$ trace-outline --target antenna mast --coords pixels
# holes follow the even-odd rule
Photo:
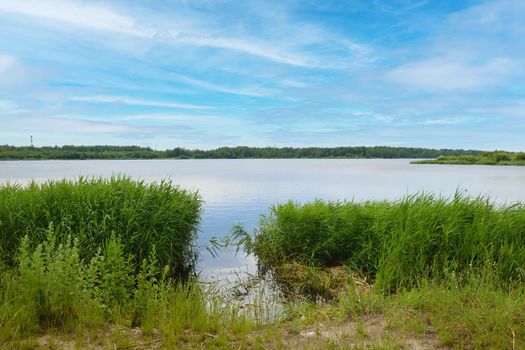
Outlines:
[[[30,135],[30,147],[33,147],[33,137],[34,136]]]

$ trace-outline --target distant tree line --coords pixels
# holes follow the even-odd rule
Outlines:
[[[241,146],[237,147],[223,147],[211,150],[190,150],[182,148],[177,148],[165,151],[169,158],[230,158],[234,159],[241,158],[434,158],[440,155],[472,155],[480,153],[479,151],[469,150],[451,150],[445,149],[439,150],[420,148],[394,147],[377,146],[373,147],[339,147],[327,148],[317,147],[297,148],[285,147],[281,148],[271,147],[254,147]]]
[[[277,158],[384,158],[388,159],[401,158],[435,158],[441,156],[475,156],[481,154],[481,151],[473,150],[436,149],[401,147],[376,146],[372,147],[334,147],[330,148],[316,147],[299,148],[285,147],[281,148],[273,147],[249,147],[245,146],[231,147],[224,147],[208,150],[188,149],[179,147],[167,150],[155,150],[149,147],[129,146],[85,146],[23,147],[4,145],[0,145],[0,160],[56,159],[71,160],[92,159],[162,159],[166,158],[175,159],[208,159]]]
[[[0,159],[5,160],[38,159],[61,159],[65,160],[100,159],[147,159],[162,158],[166,156],[164,151],[157,151],[148,147],[130,146],[76,146],[32,147],[21,147],[4,145],[0,147]]]
[[[493,152],[486,152],[476,155],[462,155],[458,156],[446,155],[442,155],[432,160],[414,161],[413,164],[447,164],[470,165],[506,165],[525,166],[525,153],[521,152],[515,152],[495,151]]]

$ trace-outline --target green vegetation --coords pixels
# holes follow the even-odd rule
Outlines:
[[[468,199],[458,195],[449,200],[421,195],[408,197],[397,202],[327,203],[319,201],[302,205],[292,202],[274,206],[268,216],[263,217],[254,239],[239,227],[224,242],[240,244],[257,255],[264,266],[270,269],[289,297],[281,301],[283,310],[277,315],[269,300],[252,289],[253,299],[234,298],[238,291],[228,293],[190,277],[196,260],[193,245],[200,214],[200,200],[197,194],[184,191],[167,182],[148,184],[123,178],[49,182],[41,185],[33,183],[26,187],[8,185],[0,188],[0,349],[203,349],[405,349],[410,348],[525,349],[525,208],[520,205],[497,207],[484,198]]]
[[[0,188],[0,348],[94,348],[136,347],[135,341],[141,344],[161,343],[165,348],[199,348],[208,343],[223,347],[230,339],[262,325],[267,314],[260,306],[242,316],[237,307],[230,305],[211,289],[197,282],[193,277],[196,254],[194,243],[201,212],[201,201],[198,195],[180,189],[166,181],[148,184],[120,177],[110,179],[79,179],[75,181],[51,181],[43,184],[31,183],[27,186],[7,185]],[[67,339],[67,334],[74,334],[73,339]]]
[[[525,207],[518,205],[498,208],[483,198],[471,199],[456,195],[451,201],[427,195],[408,196],[397,202],[370,202],[358,203],[348,202],[326,203],[319,201],[302,205],[292,202],[272,207],[271,214],[262,219],[254,242],[249,242],[248,248],[256,254],[262,264],[279,267],[287,263],[296,263],[313,267],[345,266],[350,270],[363,276],[384,291],[416,287],[425,281],[438,281],[452,273],[478,273],[489,274],[506,286],[525,281]]]
[[[429,160],[413,161],[412,164],[447,164],[470,165],[502,165],[525,166],[525,153],[514,153],[502,151],[495,151],[493,152],[487,152],[475,155],[441,155],[435,159]]]
[[[475,276],[459,280],[456,275],[451,274],[439,283],[424,282],[420,287],[400,290],[395,294],[384,294],[371,287],[365,288],[358,279],[346,289],[336,300],[329,303],[300,302],[291,306],[291,322],[287,327],[294,329],[313,329],[322,335],[329,332],[341,334],[351,333],[349,340],[362,339],[371,341],[379,338],[383,342],[342,347],[348,349],[367,349],[371,348],[390,349],[520,349],[525,348],[525,317],[523,313],[525,306],[525,289],[522,285],[509,289],[491,282],[490,278]]]
[[[54,231],[48,230],[42,243],[33,249],[27,237],[23,239],[17,255],[17,266],[0,272],[0,347],[8,349],[51,349],[55,348],[102,349],[126,348],[145,349],[201,348],[224,349],[404,349],[408,348],[519,349],[525,347],[525,291],[524,287],[505,288],[486,276],[472,276],[461,278],[452,272],[438,283],[425,282],[416,288],[398,290],[396,294],[385,294],[360,278],[351,277],[338,297],[329,302],[315,302],[299,299],[289,302],[278,320],[272,323],[262,303],[239,305],[191,281],[184,284],[172,283],[167,273],[157,274],[159,268],[153,254],[142,263],[137,274],[130,273],[134,268],[119,238],[110,238],[101,250],[88,263],[81,260],[78,240],[70,239],[58,245]]]
[[[38,342],[31,342],[31,337],[43,333],[49,335],[76,332],[75,348],[86,348],[93,345],[87,334],[114,325],[104,334],[98,334],[99,337],[115,336],[115,325],[121,326],[125,331],[139,326],[142,335],[146,337],[161,332],[163,344],[167,348],[192,347],[203,343],[209,333],[222,333],[222,338],[217,340],[219,345],[226,342],[228,338],[254,328],[263,321],[240,315],[236,309],[213,297],[191,280],[184,284],[175,284],[169,277],[169,265],[162,269],[155,256],[155,251],[139,265],[138,273],[132,273],[136,268],[133,257],[125,253],[124,241],[116,236],[108,238],[102,249],[87,261],[81,258],[83,247],[77,239],[69,238],[59,245],[55,230],[49,229],[43,242],[35,247],[27,236],[21,242],[17,255],[15,267],[1,272],[0,297],[0,344],[14,349],[38,347]],[[132,333],[128,331],[122,336],[129,339]],[[109,343],[103,348],[114,348]],[[158,270],[164,270],[159,276]]]
[[[45,241],[47,229],[52,229],[61,244],[70,236],[77,240],[82,248],[79,254],[83,260],[90,261],[107,240],[116,235],[121,239],[125,255],[131,255],[136,267],[156,248],[155,258],[161,266],[169,265],[171,276],[184,279],[189,277],[193,270],[196,254],[193,243],[197,233],[201,209],[201,201],[198,195],[175,187],[168,181],[148,184],[122,177],[116,177],[109,179],[91,179],[81,178],[76,181],[52,181],[42,184],[32,183],[25,187],[13,184],[0,187],[0,261],[9,266],[13,266],[16,261],[16,253],[22,238],[27,236],[33,246]]]
[[[291,308],[292,322],[298,330],[304,327],[304,321],[315,325],[335,320],[370,339],[377,338],[379,329],[388,349],[406,346],[410,348],[515,349],[525,347],[525,318],[523,314],[525,289],[525,207],[518,205],[498,207],[483,198],[469,199],[458,194],[449,200],[427,195],[410,196],[396,202],[328,203],[320,201],[304,204],[290,202],[272,207],[268,216],[263,216],[254,239],[238,228],[232,237],[248,251],[255,253],[263,267],[270,270],[291,300],[306,295],[311,302],[302,302]],[[325,302],[315,302],[320,296]]]
[[[5,160],[22,160],[26,159],[33,160],[44,159],[42,160],[51,159],[77,160],[80,159],[152,159],[164,157],[164,152],[154,150],[150,148],[135,146],[89,146],[35,147],[21,147],[5,145],[0,146],[0,159]]]
[[[437,150],[421,148],[395,147],[378,146],[372,147],[345,147],[323,148],[319,147],[299,148],[281,148],[267,147],[263,148],[245,147],[242,146],[238,147],[224,147],[213,150],[206,151],[198,150],[187,150],[180,148],[166,151],[169,157],[182,158],[285,158],[393,158],[421,158],[434,157],[438,155],[462,155],[466,154],[473,155],[480,153],[480,151],[468,150],[449,150],[445,149]]]
[[[324,148],[319,147],[299,148],[284,147],[286,148],[266,147],[262,148],[241,146],[237,147],[225,147],[209,150],[194,150],[179,148],[162,151],[149,148],[134,146],[84,146],[40,147],[20,147],[5,145],[0,147],[0,160],[45,159],[164,159],[209,159],[278,158],[433,158],[442,155],[458,156],[465,155],[478,155],[482,151],[468,150],[455,150],[443,149],[439,150],[422,148],[394,147],[377,146],[373,147],[346,147]]]

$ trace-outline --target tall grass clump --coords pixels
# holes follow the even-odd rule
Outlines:
[[[124,254],[132,257],[135,269],[139,266],[142,260],[148,257],[156,246],[155,253],[159,266],[169,265],[172,277],[187,278],[193,270],[197,253],[194,247],[201,211],[201,200],[197,193],[189,192],[175,186],[169,181],[148,184],[143,181],[135,181],[125,177],[114,177],[110,179],[96,178],[87,179],[82,177],[77,180],[48,181],[42,184],[32,182],[27,186],[10,184],[0,187],[0,259],[5,266],[13,266],[16,261],[15,257],[22,238],[26,236],[33,247],[44,241],[48,227],[52,224],[58,243],[65,243],[69,237],[78,241],[80,249],[78,253],[81,259],[88,261],[95,256],[99,248],[104,246],[110,237],[116,235],[120,237]]]
[[[33,247],[28,236],[23,237],[15,257],[15,265],[0,271],[0,344],[13,344],[11,348],[21,348],[18,342],[34,335],[53,333],[57,331],[66,333],[75,332],[80,336],[90,330],[103,328],[109,325],[118,325],[126,328],[139,327],[145,335],[152,335],[155,330],[161,332],[165,341],[175,349],[186,333],[207,334],[219,332],[223,334],[235,332],[235,326],[241,331],[248,327],[255,327],[256,323],[238,313],[235,307],[226,305],[222,300],[207,291],[194,279],[178,282],[169,277],[169,266],[159,266],[155,250],[150,251],[150,256],[142,261],[136,274],[131,272],[136,268],[132,255],[124,253],[123,240],[117,236],[110,236],[105,244],[87,261],[80,257],[81,245],[77,238],[67,237],[62,243],[58,243],[56,227],[50,226],[45,233],[46,237],[43,242]]]
[[[263,265],[277,267],[292,262],[315,267],[330,267],[344,265],[362,274],[385,290],[416,287],[423,280],[438,280],[452,273],[490,273],[503,284],[524,282],[525,278],[525,208],[520,205],[498,207],[485,198],[473,199],[458,195],[451,199],[438,198],[431,195],[414,195],[395,202],[329,202],[317,201],[305,204],[290,202],[272,207],[269,215],[262,218],[251,248]]]

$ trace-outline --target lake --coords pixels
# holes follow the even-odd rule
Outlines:
[[[127,160],[123,161],[103,160],[71,161],[0,161],[0,183],[13,182],[26,183],[32,179],[37,181],[84,176],[108,177],[114,174],[124,174],[136,179],[155,181],[167,178],[184,188],[199,191],[206,203],[198,243],[202,247],[199,268],[204,279],[228,279],[243,273],[253,273],[255,269],[255,259],[241,254],[236,255],[231,250],[223,252],[214,259],[205,248],[211,237],[221,236],[228,232],[234,223],[242,223],[251,231],[256,224],[260,215],[266,213],[271,205],[290,200],[301,202],[317,199],[334,200],[394,200],[416,192],[434,193],[449,197],[459,190],[471,196],[486,195],[498,203],[525,202],[525,167],[472,166],[450,165],[411,165],[410,160],[400,159],[391,160],[299,159],[283,160],[247,159],[243,160]]]

